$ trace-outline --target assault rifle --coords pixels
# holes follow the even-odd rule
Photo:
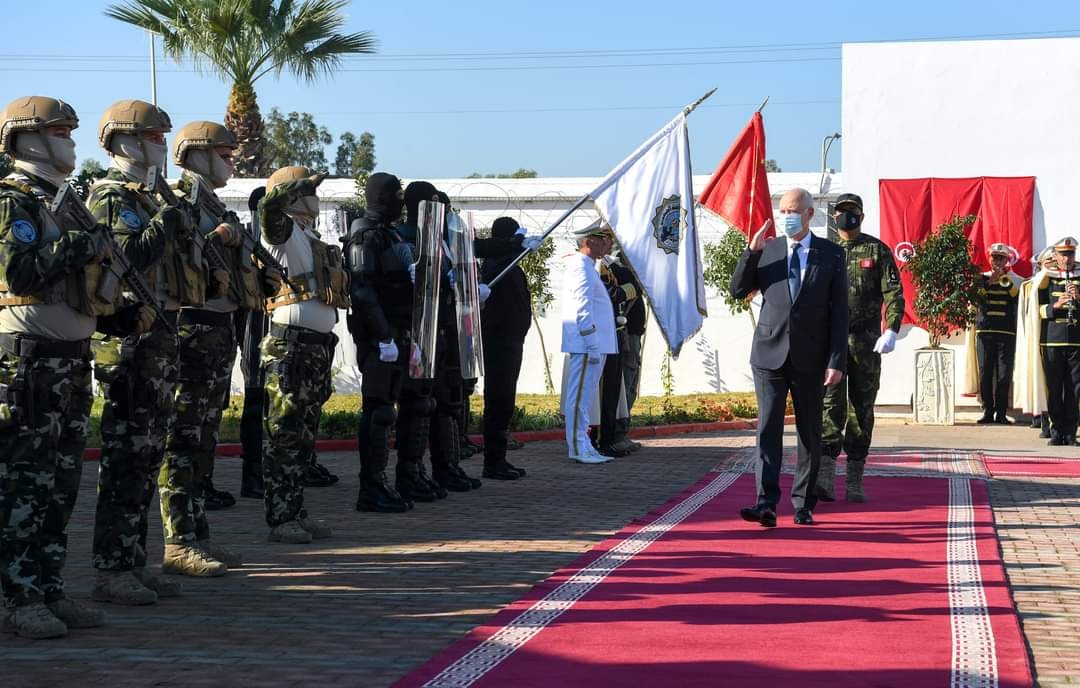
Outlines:
[[[111,256],[105,263],[109,271],[126,284],[138,301],[153,308],[158,318],[171,334],[176,334],[176,329],[168,318],[166,312],[141,274],[130,261],[108,228],[99,226],[99,224],[79,197],[70,183],[65,183],[56,195],[50,210],[60,228],[73,226],[92,233],[100,240],[107,242]]]
[[[171,188],[158,167],[149,167],[147,185],[151,191],[159,195],[166,205],[183,209],[184,205]],[[215,244],[205,236],[196,228],[192,235],[195,245],[206,258],[211,269],[229,271],[227,263]],[[188,204],[194,206],[194,203]]]
[[[258,204],[266,192],[264,187],[259,187],[250,194],[248,205],[252,217],[248,228],[241,228],[241,238],[244,249],[252,254],[258,262],[267,268],[273,269],[281,275],[284,282],[295,292],[299,293],[301,289],[289,279],[287,268],[271,254],[258,237]]]

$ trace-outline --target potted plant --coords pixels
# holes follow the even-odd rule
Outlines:
[[[910,271],[915,293],[913,307],[920,325],[929,333],[930,346],[915,351],[915,389],[913,399],[913,413],[915,423],[951,425],[954,420],[955,367],[953,351],[941,346],[941,342],[952,334],[966,329],[975,320],[982,287],[981,275],[972,258],[973,246],[965,232],[977,219],[975,215],[956,216],[942,224],[914,246],[914,254],[903,268]]]

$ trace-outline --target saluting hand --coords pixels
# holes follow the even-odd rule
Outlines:
[[[773,221],[770,219],[765,221],[765,222],[752,238],[749,245],[749,249],[754,252],[763,250],[764,247],[767,242],[775,238],[775,235],[771,237],[766,236],[767,232],[772,228]]]

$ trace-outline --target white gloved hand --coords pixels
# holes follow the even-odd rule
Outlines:
[[[538,250],[542,243],[541,239],[537,237],[525,237],[522,242],[522,247],[526,250],[532,252]]]
[[[482,306],[490,296],[492,291],[488,285],[483,283],[479,283],[478,285],[479,301]]]
[[[881,354],[886,354],[891,352],[895,347],[897,333],[891,329],[887,329],[877,340],[873,348],[874,352]]]
[[[408,270],[411,282],[415,285],[416,277],[416,263],[409,263]]]
[[[392,363],[397,361],[399,354],[397,346],[395,342],[392,340],[388,342],[378,342],[379,352],[379,359],[383,362]]]

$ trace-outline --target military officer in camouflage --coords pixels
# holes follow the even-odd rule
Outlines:
[[[93,564],[98,572],[92,598],[122,605],[153,604],[160,597],[179,596],[182,587],[145,570],[148,514],[163,456],[170,421],[177,368],[176,316],[181,305],[201,305],[205,298],[206,281],[202,265],[195,263],[190,246],[191,225],[186,210],[165,204],[147,188],[148,172],[165,164],[165,134],[172,129],[167,113],[145,101],[123,100],[107,108],[99,124],[99,143],[112,160],[108,173],[91,188],[87,205],[95,217],[110,230],[132,265],[141,270],[167,314],[167,323],[158,318],[150,330],[142,335],[94,341],[95,375],[106,397],[101,420],[102,448],[93,544]]]
[[[261,311],[264,295],[261,277],[249,254],[244,255],[238,217],[226,210],[213,191],[224,186],[233,173],[233,154],[238,145],[235,135],[221,124],[198,120],[181,127],[173,141],[173,162],[183,170],[177,191],[191,206],[192,219],[199,233],[205,236],[204,251],[214,250],[223,260],[228,273],[228,288],[210,296],[202,307],[182,307],[178,315],[179,363],[174,405],[175,415],[158,481],[165,546],[162,570],[167,573],[215,578],[242,564],[240,557],[211,540],[204,488],[211,473],[220,422],[230,392],[232,371],[237,349],[232,317],[238,308]]]
[[[820,499],[832,502],[835,498],[836,460],[842,448],[846,454],[846,500],[852,502],[864,502],[863,474],[873,432],[875,399],[879,388],[881,355],[892,351],[900,328],[905,305],[899,273],[890,248],[878,239],[862,233],[863,207],[861,198],[855,194],[841,194],[836,203],[833,217],[838,231],[840,246],[846,251],[849,297],[848,373],[844,380],[826,390],[824,401],[821,468],[818,475],[817,492]]]
[[[67,216],[56,217],[48,208],[75,165],[75,148],[70,133],[79,123],[73,107],[52,97],[22,97],[8,104],[0,115],[0,151],[15,159],[15,171],[0,182],[0,587],[3,591],[5,627],[23,637],[38,639],[65,636],[70,628],[93,628],[106,622],[104,612],[86,607],[65,595],[62,573],[67,551],[67,526],[77,498],[92,398],[89,336],[99,327],[125,333],[148,327],[154,312],[120,307],[118,289],[106,290],[101,264],[111,257],[99,227],[72,226]]]
[[[314,446],[322,406],[332,393],[331,369],[337,338],[332,331],[338,317],[336,309],[349,307],[348,282],[340,249],[321,241],[315,229],[319,213],[319,200],[315,190],[324,178],[303,167],[282,167],[267,179],[267,193],[258,206],[263,245],[288,271],[278,293],[266,300],[271,316],[270,330],[261,344],[262,366],[266,373],[266,399],[264,433],[265,514],[271,542],[303,544],[333,535],[327,523],[311,518],[304,506],[304,477]]]

